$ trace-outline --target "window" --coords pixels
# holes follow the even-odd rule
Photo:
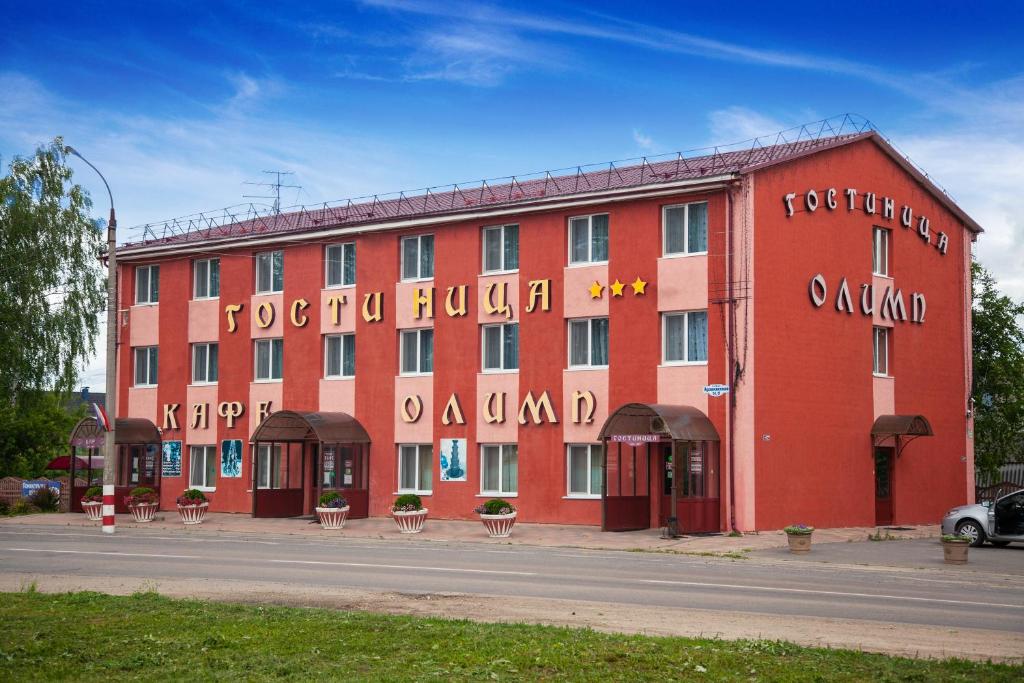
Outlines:
[[[159,298],[159,265],[151,265],[149,266],[140,266],[135,268],[136,282],[136,291],[135,304],[154,304],[158,302]]]
[[[593,318],[591,319],[569,320],[569,368],[608,367],[608,318]]]
[[[489,227],[483,229],[483,273],[513,271],[519,268],[519,225],[506,225],[504,226]]]
[[[481,494],[516,495],[518,491],[518,450],[516,444],[504,444],[500,445],[481,445]]]
[[[326,275],[325,280],[327,288],[356,285],[356,243],[346,243],[328,246],[326,250]]]
[[[434,235],[420,235],[418,236],[408,237],[401,239],[402,280],[409,280],[428,279],[434,277]]]
[[[256,294],[277,293],[283,291],[283,251],[278,251],[260,253],[256,255]]]
[[[433,450],[431,444],[421,445],[400,445],[399,450],[399,492],[432,493],[432,470]]]
[[[568,496],[573,497],[600,497],[602,490],[602,468],[603,464],[602,447],[596,444],[570,444],[567,449],[567,466]]]
[[[205,259],[194,261],[194,298],[198,299],[215,298],[219,297],[219,259]]]
[[[217,462],[215,446],[190,446],[190,464],[189,483],[190,487],[208,490],[212,490],[215,486],[215,481]]]
[[[482,327],[483,333],[483,358],[482,367],[483,371],[517,370],[519,366],[519,344],[518,323],[506,323],[498,325],[486,325]]]
[[[218,382],[218,355],[219,345],[215,343],[201,343],[193,345],[192,384],[214,383]]]
[[[889,373],[889,332],[888,328],[882,327],[873,327],[873,374],[886,377]]]
[[[426,329],[408,330],[401,332],[401,374],[427,374],[433,372],[433,329],[427,328]]]
[[[707,253],[708,223],[708,206],[706,202],[672,206],[668,206],[663,209],[664,255],[698,254]]]
[[[325,337],[325,377],[329,378],[348,377],[355,377],[355,335],[350,333],[341,335],[330,335]]]
[[[134,358],[135,364],[135,386],[156,386],[158,379],[158,347],[153,346],[151,347],[139,347],[135,348]]]
[[[570,218],[570,264],[593,263],[600,263],[608,261],[608,244],[609,214],[604,214],[589,216]]]
[[[281,444],[258,444],[258,454],[257,489],[281,489],[281,470],[282,448]]]
[[[663,364],[706,363],[708,358],[708,323],[706,311],[691,311],[682,313],[667,313],[663,315]]]
[[[889,276],[890,272],[889,263],[889,253],[890,231],[884,228],[875,227],[873,230],[873,248],[872,252],[873,274],[881,276]]]
[[[260,339],[255,341],[255,381],[274,381],[282,379],[283,354],[283,339]]]

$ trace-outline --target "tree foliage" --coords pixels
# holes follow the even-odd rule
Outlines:
[[[973,296],[973,362],[974,380],[972,393],[975,406],[975,426],[974,431],[976,468],[991,473],[1004,463],[1024,460],[1024,329],[1021,324],[1024,314],[1024,303],[1017,302],[1000,293],[993,276],[976,261],[972,266]]]
[[[0,401],[0,477],[12,476],[24,478],[33,478],[42,475],[44,466],[55,457],[69,453],[68,438],[73,425],[86,413],[83,405],[75,414],[70,413],[59,396],[51,392],[35,392],[22,395],[19,405]]]

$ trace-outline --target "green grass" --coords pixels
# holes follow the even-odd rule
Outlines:
[[[592,631],[528,625],[498,625],[314,609],[252,606],[168,599],[149,592],[123,598],[92,593],[46,594],[32,591],[0,594],[0,680],[174,680],[283,679],[316,681],[339,680],[636,680],[933,681],[1020,681],[1024,673],[1020,667],[957,661],[912,660],[848,651],[804,648],[777,641],[723,641],[602,634]]]

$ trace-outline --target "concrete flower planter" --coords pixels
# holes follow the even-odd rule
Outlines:
[[[346,506],[341,508],[325,507],[316,507],[315,509],[322,529],[339,530],[344,528],[350,510],[350,506]]]
[[[797,554],[802,554],[810,552],[812,540],[812,534],[787,534],[787,536],[790,552]]]
[[[404,512],[396,511],[392,511],[393,517],[401,533],[406,534],[415,534],[421,532],[428,514],[428,509],[424,508],[420,510]]]
[[[505,538],[509,537],[516,520],[517,512],[505,514],[497,514],[493,515],[480,513],[480,518],[491,538]]]
[[[944,558],[944,562],[948,564],[968,564],[968,559],[969,541],[966,540],[962,541],[942,541]]]
[[[196,525],[202,523],[206,515],[210,503],[204,502],[198,505],[178,505],[177,508],[182,520],[185,525]]]
[[[83,510],[86,515],[88,520],[93,521],[102,521],[102,512],[103,502],[87,502],[83,501],[82,506]]]
[[[128,506],[134,521],[138,523],[145,523],[152,522],[158,507],[158,503],[140,503],[138,504],[129,504]]]

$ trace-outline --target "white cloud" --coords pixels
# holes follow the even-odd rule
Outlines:
[[[655,148],[655,144],[653,138],[645,134],[638,129],[634,128],[632,133],[633,141],[642,151],[649,152],[653,151]]]
[[[709,115],[709,126],[713,145],[726,145],[776,133],[791,127],[793,123],[786,123],[741,106],[734,106],[715,111]]]

